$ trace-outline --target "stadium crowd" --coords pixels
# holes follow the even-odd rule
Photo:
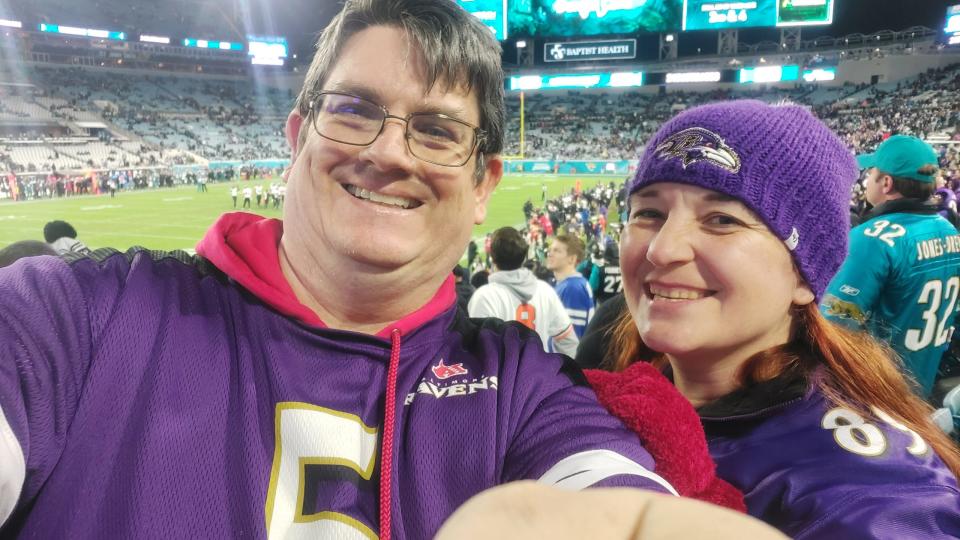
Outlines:
[[[45,118],[61,121],[67,126],[40,128],[32,126],[0,136],[0,161],[10,172],[19,173],[69,169],[175,165],[217,160],[285,159],[282,123],[293,97],[289,93],[232,80],[199,80],[170,76],[149,76],[139,79],[115,72],[97,72],[78,68],[36,69],[29,73],[32,87],[0,90],[0,118]],[[659,125],[680,110],[713,101],[750,98],[773,103],[785,100],[808,105],[857,152],[872,147],[891,133],[916,134],[924,138],[960,140],[957,130],[960,100],[960,68],[953,66],[894,83],[842,87],[827,92],[804,84],[790,90],[718,90],[703,92],[671,92],[660,96],[633,92],[587,92],[535,93],[526,95],[524,158],[564,160],[633,160]],[[508,133],[519,133],[519,98],[508,95]],[[70,126],[77,121],[101,122],[107,128],[92,135]],[[959,175],[955,150],[946,156],[945,171],[951,181]],[[505,155],[521,156],[518,136],[507,137]]]

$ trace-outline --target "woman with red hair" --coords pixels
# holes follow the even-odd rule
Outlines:
[[[690,109],[664,124],[647,146],[629,188],[629,219],[622,233],[620,257],[628,313],[616,328],[616,373],[587,372],[602,402],[630,425],[652,403],[639,382],[665,375],[697,411],[719,476],[744,492],[748,512],[795,538],[936,539],[960,536],[960,493],[957,486],[960,456],[948,438],[929,421],[930,408],[914,395],[886,349],[865,334],[848,331],[823,319],[816,304],[847,254],[849,188],[859,174],[852,155],[831,131],[801,106],[732,101]]]

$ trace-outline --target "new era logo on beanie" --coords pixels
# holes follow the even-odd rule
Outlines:
[[[773,233],[785,243],[802,275],[818,299],[846,257],[849,226],[849,203],[852,184],[858,178],[858,168],[852,154],[837,136],[804,107],[793,105],[772,105],[752,100],[738,100],[705,105],[685,111],[663,124],[647,145],[629,189],[631,194],[642,187],[659,182],[675,182],[703,187],[738,199],[759,216]]]

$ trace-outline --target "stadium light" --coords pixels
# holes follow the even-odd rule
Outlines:
[[[665,41],[669,43],[674,41],[675,37],[675,35],[673,34],[667,34],[664,39]]]
[[[718,71],[712,71],[710,72],[689,72],[667,73],[665,79],[666,84],[683,83],[715,82],[719,82],[721,78],[721,73]]]
[[[832,81],[836,79],[836,68],[830,67],[825,68],[805,69],[802,74],[802,79],[807,82],[817,82]]]
[[[140,41],[144,42],[170,45],[170,37],[147,35],[140,35]]]
[[[520,49],[525,48],[526,48],[527,44],[528,43],[524,40],[518,40],[516,43],[516,48]]]

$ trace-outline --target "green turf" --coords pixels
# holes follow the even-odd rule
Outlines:
[[[233,210],[228,183],[208,185],[208,193],[198,193],[193,186],[117,193],[115,198],[105,195],[16,202],[0,201],[0,247],[25,239],[43,240],[42,229],[46,222],[57,219],[68,221],[76,228],[82,241],[92,248],[113,247],[121,250],[136,245],[163,250],[192,248],[210,225],[221,213]],[[476,237],[504,225],[519,225],[523,222],[522,205],[529,196],[536,206],[541,206],[541,185],[547,184],[549,199],[573,188],[578,177],[547,175],[518,175],[504,178],[491,199],[487,221],[474,229]],[[585,190],[599,182],[620,181],[616,176],[580,176]],[[253,208],[255,212],[268,217],[282,217],[279,210]],[[270,181],[262,181],[265,187]]]

